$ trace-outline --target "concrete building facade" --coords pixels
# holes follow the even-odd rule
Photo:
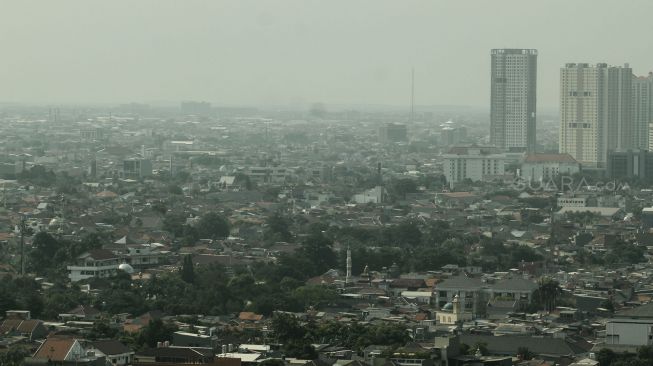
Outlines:
[[[536,143],[536,94],[537,72],[537,49],[492,49],[491,54],[491,108],[490,143],[500,148],[510,150],[535,151]]]
[[[649,126],[653,121],[653,73],[649,73],[648,77],[633,77],[632,84],[632,110],[631,117],[633,121],[633,131],[634,129],[632,147],[643,150],[651,150],[650,147],[651,140],[649,136],[650,131]]]
[[[568,63],[561,71],[560,81],[561,95],[560,109],[561,117],[559,148],[560,153],[567,153],[582,164],[590,166],[604,166],[609,150],[632,148],[635,139],[636,131],[633,127],[631,116],[632,94],[632,70],[627,64],[623,67],[615,67],[602,63],[592,66],[586,63]]]
[[[561,174],[570,175],[580,172],[580,165],[570,154],[528,154],[524,159],[521,165],[520,173],[521,177],[529,181],[547,181]]]
[[[506,155],[497,153],[490,149],[475,147],[468,148],[453,148],[447,154],[443,155],[444,160],[443,167],[444,173],[448,183],[452,186],[467,179],[474,181],[480,181],[490,176],[499,176],[505,174],[505,165]]]

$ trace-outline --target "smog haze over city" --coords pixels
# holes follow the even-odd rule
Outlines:
[[[357,0],[204,0],[26,1],[4,0],[0,10],[0,366],[653,366],[653,99],[653,1],[563,0]]]
[[[0,72],[0,81],[6,86],[0,95],[0,101],[26,103],[76,103],[175,102],[181,99],[205,100],[221,105],[303,105],[317,102],[348,105],[363,104],[401,106],[408,104],[411,66],[416,72],[416,105],[453,105],[487,107],[489,102],[488,50],[494,48],[535,48],[539,50],[539,104],[549,109],[558,108],[558,68],[568,62],[604,62],[621,65],[625,60],[642,73],[650,71],[653,48],[647,45],[646,36],[653,31],[650,19],[651,5],[649,1],[629,1],[623,6],[604,1],[389,1],[385,0],[343,1],[158,1],[4,1],[0,18],[4,65]]]

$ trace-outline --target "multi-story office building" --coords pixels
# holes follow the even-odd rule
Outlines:
[[[494,149],[474,147],[454,147],[447,154],[443,155],[444,161],[443,168],[446,179],[452,187],[457,183],[468,179],[472,181],[480,181],[490,177],[497,177],[505,174],[505,164],[506,158],[505,154],[497,153]]]
[[[492,49],[491,54],[491,111],[490,142],[497,147],[508,150],[535,151],[536,143],[536,92],[537,70],[537,50],[531,49]]]
[[[584,165],[591,166],[603,166],[606,162],[608,150],[614,150],[632,148],[636,132],[633,126],[631,117],[632,87],[632,71],[627,64],[623,67],[612,67],[602,63],[592,66],[586,63],[575,64],[569,62],[561,71],[560,87],[561,91],[561,120],[559,146],[560,153],[567,153]]]
[[[389,143],[404,142],[408,141],[407,131],[407,127],[405,124],[393,123],[387,123],[379,128],[379,141],[383,143]]]
[[[152,162],[148,159],[131,158],[123,161],[123,178],[137,179],[151,176],[153,171],[152,170]]]
[[[445,146],[450,146],[458,144],[464,141],[467,137],[467,128],[464,126],[459,126],[459,127],[452,125],[447,126],[443,127],[440,133],[440,145]]]
[[[650,146],[652,142],[649,136],[651,132],[649,126],[653,121],[653,73],[649,73],[648,77],[634,77],[632,83],[632,110],[631,117],[633,121],[633,128],[635,132],[633,135],[634,140],[632,144],[634,148],[646,150],[651,150]]]
[[[552,179],[561,174],[570,175],[580,172],[580,164],[572,157],[568,154],[528,154],[524,159],[521,165],[520,173],[522,178],[531,181],[544,181]]]
[[[653,182],[653,153],[645,150],[628,150],[626,151],[611,151],[608,153],[607,166],[607,177],[611,179],[626,179],[637,178],[646,182]]]

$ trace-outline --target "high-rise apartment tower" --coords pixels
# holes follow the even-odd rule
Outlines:
[[[623,67],[615,67],[602,63],[591,66],[586,63],[570,63],[561,69],[560,80],[560,116],[561,120],[559,146],[560,153],[567,153],[586,166],[604,166],[608,151],[630,149],[635,148],[637,132],[632,120],[632,70],[627,64]]]
[[[536,94],[537,72],[537,49],[492,49],[491,54],[491,111],[490,142],[497,147],[508,150],[525,151],[534,152],[536,147]]]
[[[642,150],[651,150],[652,141],[649,136],[650,132],[649,124],[653,123],[653,73],[649,73],[648,77],[634,77],[632,83],[632,112],[631,116],[633,120],[633,127],[636,132],[633,136],[634,140],[633,144],[635,148]]]

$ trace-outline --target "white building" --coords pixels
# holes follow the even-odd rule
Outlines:
[[[568,63],[561,70],[560,88],[561,92],[561,104],[560,108],[561,118],[559,145],[559,153],[568,153],[582,164],[593,166],[601,165],[606,162],[608,151],[634,148],[634,143],[637,132],[633,125],[632,116],[632,70],[627,64],[623,67],[615,67],[602,63],[592,66],[586,63]]]
[[[587,197],[559,197],[557,200],[557,206],[560,207],[586,207],[587,205]]]
[[[248,176],[252,182],[261,183],[284,183],[288,179],[292,177],[294,173],[293,169],[288,168],[284,167],[248,167],[243,173]]]
[[[493,149],[474,147],[457,147],[450,150],[447,154],[443,155],[444,160],[443,167],[444,173],[447,180],[451,187],[460,182],[466,179],[473,181],[480,181],[486,178],[500,176],[505,174],[505,164],[506,158],[505,154],[495,153]]]
[[[610,320],[606,323],[606,332],[605,343],[609,345],[631,345],[636,346],[653,345],[653,319],[619,319],[615,318]]]
[[[528,154],[522,162],[520,171],[521,177],[529,181],[547,181],[554,178],[558,175],[562,174],[571,175],[580,172],[580,163],[574,159],[571,155],[564,153],[566,154]]]
[[[653,121],[653,73],[649,73],[647,77],[633,77],[632,88],[632,117],[634,125],[633,128],[635,132],[633,135],[633,147],[642,150],[647,150],[651,151],[649,146],[652,142],[649,136],[651,132],[649,126]]]
[[[74,282],[94,277],[104,278],[116,275],[120,262],[119,257],[110,251],[103,249],[96,249],[89,252],[84,253],[77,258],[75,265],[67,266],[68,276],[72,282]]]
[[[458,295],[456,294],[450,303],[448,303],[440,310],[436,312],[436,319],[439,324],[452,325],[472,320],[473,318],[473,314],[467,311],[461,303]]]
[[[492,49],[491,54],[491,115],[490,138],[492,144],[500,148],[508,150],[512,149],[534,151],[536,144],[536,93],[537,71],[537,49]]]
[[[132,365],[134,353],[133,351],[117,340],[99,340],[91,343],[89,350],[99,357],[105,357],[110,364],[116,366],[125,366]]]
[[[125,258],[132,267],[136,269],[143,269],[158,265],[161,258],[165,255],[160,251],[161,244],[153,243],[149,244],[138,244],[128,245]]]
[[[362,204],[369,203],[379,204],[383,202],[384,188],[381,186],[376,186],[376,187],[353,196],[353,202]]]

